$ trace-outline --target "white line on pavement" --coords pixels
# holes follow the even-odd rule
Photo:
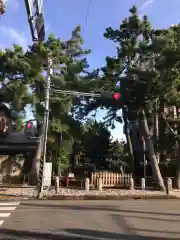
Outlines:
[[[7,217],[9,217],[11,213],[0,213],[0,218]]]
[[[0,219],[0,227],[2,225],[4,221],[3,220],[1,221]]]
[[[0,211],[12,211],[16,209],[16,207],[0,207]]]
[[[21,202],[0,202],[0,206],[18,206],[20,203]]]

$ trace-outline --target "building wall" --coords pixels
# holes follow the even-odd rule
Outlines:
[[[23,159],[15,159],[13,162],[12,159],[8,156],[1,156],[0,159],[0,183],[8,182],[11,181],[13,183],[19,183],[20,179],[21,172],[24,161]]]

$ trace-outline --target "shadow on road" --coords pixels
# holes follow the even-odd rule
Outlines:
[[[41,240],[39,239],[50,240],[62,240],[60,239],[67,240],[85,240],[89,239],[90,240],[99,239],[103,238],[113,240],[113,239],[124,240],[153,240],[151,239],[158,240],[171,240],[171,238],[167,238],[159,237],[149,237],[131,234],[122,234],[107,232],[98,231],[83,229],[64,229],[64,230],[67,234],[71,234],[71,236],[67,236],[66,234],[60,234],[42,233],[26,231],[20,231],[5,229],[0,229],[1,236],[0,239],[7,240],[26,239],[37,240],[35,239]],[[172,238],[172,239],[176,239],[174,238]]]
[[[70,204],[66,205],[62,203],[62,205],[59,204],[60,202],[57,204],[44,204],[43,202],[39,202],[39,204],[35,203],[27,202],[29,203],[21,203],[21,206],[31,207],[44,208],[56,208],[64,210],[65,209],[69,210],[73,210],[78,211],[76,210],[89,211],[95,210],[93,211],[105,211],[125,213],[140,214],[147,214],[163,216],[180,216],[180,213],[173,213],[155,212],[149,212],[142,210],[143,211],[135,210],[130,210],[120,209],[116,207],[112,207],[101,205],[95,205],[97,206],[91,205],[84,205]],[[159,219],[160,220],[167,220],[165,219]],[[179,220],[173,220],[177,222]],[[158,221],[158,217],[157,219]],[[170,219],[169,221],[171,221]]]
[[[174,219],[170,218],[172,219],[162,218],[154,217],[154,216],[152,217],[148,216],[144,216],[130,215],[122,214],[124,211],[120,211],[121,213],[121,215],[119,216],[126,218],[126,219],[129,218],[141,219],[144,220],[142,219],[147,220],[147,219],[150,220],[157,221],[161,221],[172,222],[170,223],[174,222],[175,223],[180,222],[180,220]],[[115,215],[111,215],[115,217],[116,215],[117,217],[120,215],[116,214]],[[127,212],[125,213],[131,213],[131,211]],[[141,214],[143,213],[145,212],[141,212]],[[153,213],[149,213],[147,214],[151,214]]]

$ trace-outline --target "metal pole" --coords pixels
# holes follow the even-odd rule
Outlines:
[[[49,103],[50,93],[51,77],[53,73],[53,62],[51,58],[48,58],[47,74],[46,81],[45,95],[45,99],[44,122],[44,131],[43,135],[42,150],[42,158],[43,162],[42,167],[42,178],[40,184],[39,190],[38,197],[41,198],[43,194],[44,180],[44,167],[46,162],[46,158],[47,142],[48,125],[49,121]]]
[[[62,147],[62,131],[60,134],[60,158],[58,162],[57,176],[60,177],[61,169],[61,161]]]
[[[143,173],[145,181],[146,181],[146,162],[147,164],[146,159],[146,153],[145,155],[146,150],[146,146],[145,142],[144,137],[142,137],[142,141],[143,153],[143,165],[144,169]]]

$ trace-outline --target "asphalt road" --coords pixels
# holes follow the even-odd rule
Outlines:
[[[0,228],[0,239],[7,239],[11,240],[18,239],[45,239],[65,239],[69,240],[78,239],[107,239],[111,240],[115,239],[134,240],[147,240],[151,239],[158,240],[162,239],[167,240],[176,239],[180,239],[180,200],[137,200],[115,201],[83,201],[23,201],[4,222]]]

